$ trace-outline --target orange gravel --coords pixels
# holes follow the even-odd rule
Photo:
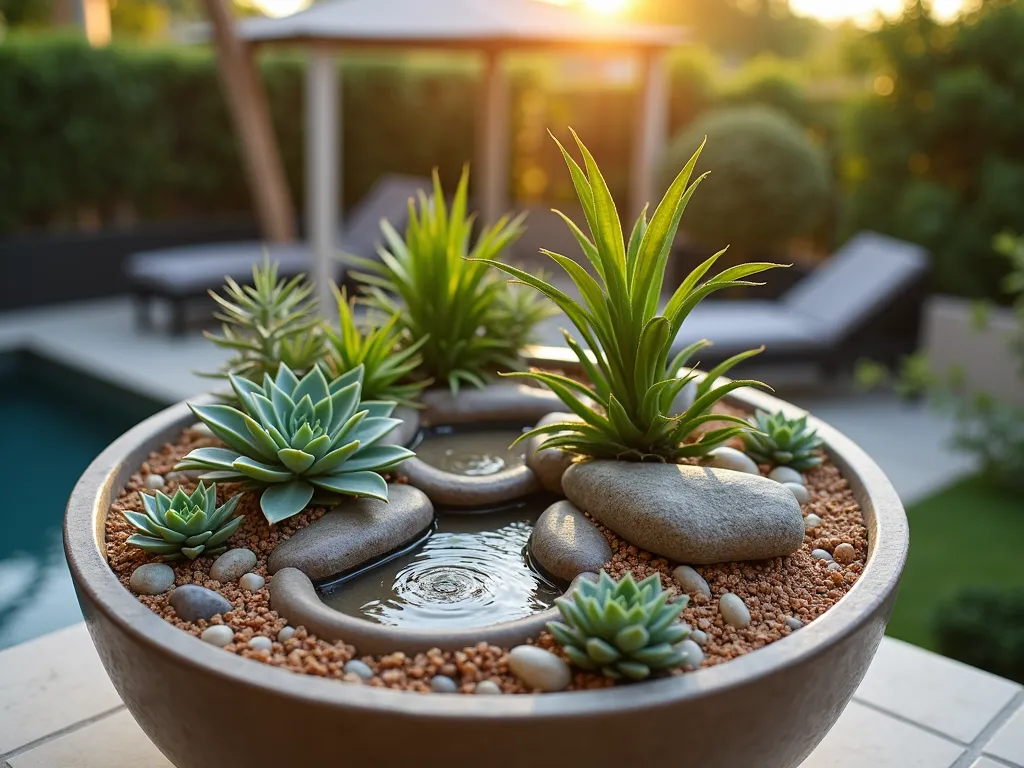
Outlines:
[[[711,587],[712,599],[692,598],[682,618],[707,634],[704,667],[720,663],[791,634],[784,619],[794,616],[806,624],[818,617],[845,595],[862,571],[867,553],[867,531],[849,486],[829,461],[805,474],[811,501],[803,506],[803,514],[816,513],[822,524],[808,532],[801,550],[790,556],[763,561],[696,567]],[[234,610],[212,622],[229,624],[235,631],[235,641],[224,648],[228,652],[295,672],[362,682],[343,671],[344,663],[356,657],[357,649],[343,643],[322,641],[299,627],[292,638],[281,644],[276,637],[287,623],[269,608],[269,590],[265,587],[251,594],[234,583],[223,585],[208,576],[213,558],[201,557],[194,561],[173,561],[177,586],[194,583],[216,590],[232,603]],[[375,674],[366,684],[428,693],[431,676],[441,673],[454,679],[463,693],[472,693],[478,681],[493,680],[508,694],[527,691],[507,667],[507,650],[482,644],[462,651],[360,657]],[[126,588],[133,569],[151,559],[143,552],[124,543],[134,530],[120,511],[143,510],[138,492],[149,473],[169,474],[175,462],[194,447],[218,444],[187,429],[178,440],[153,453],[120,493],[106,521],[106,546],[109,563]],[[253,571],[267,578],[266,559],[279,543],[324,514],[324,509],[314,508],[271,528],[260,513],[255,494],[245,494],[238,509],[247,513],[245,522],[229,541],[229,547],[248,547],[259,558]],[[631,570],[638,579],[659,572],[665,589],[677,590],[671,574],[675,564],[632,546],[601,525],[614,553],[606,569],[616,578]],[[718,611],[718,598],[728,590],[742,597],[751,614],[751,626],[741,630],[725,625]],[[166,594],[136,598],[164,619],[197,638],[208,622],[191,623],[178,619]],[[846,561],[838,572],[828,570],[828,563],[809,557],[814,547],[832,551],[845,544],[837,558]],[[598,674],[576,672],[571,689],[598,688],[613,684]],[[255,635],[263,635],[274,641],[270,652],[253,650],[246,644]],[[239,487],[218,484],[218,499],[221,504]],[[536,639],[537,645],[559,651],[548,632]],[[180,483],[170,480],[163,492],[172,494]],[[180,485],[190,492],[196,483],[182,478]]]

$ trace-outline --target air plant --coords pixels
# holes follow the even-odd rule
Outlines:
[[[339,314],[339,329],[325,326],[326,350],[323,364],[330,376],[338,376],[359,366],[363,366],[363,397],[372,400],[390,400],[399,404],[413,406],[419,393],[430,383],[429,379],[417,378],[416,374],[423,361],[418,351],[428,339],[423,337],[410,344],[399,323],[400,314],[396,312],[381,326],[369,324],[360,329],[355,317],[355,299],[349,299],[346,291],[334,288]]]
[[[386,220],[381,224],[386,246],[379,249],[380,261],[350,256],[345,259],[358,269],[351,274],[363,282],[369,303],[389,315],[400,314],[400,323],[418,346],[423,376],[448,385],[455,393],[462,383],[481,387],[492,372],[520,368],[518,343],[531,329],[503,327],[501,303],[505,288],[492,274],[485,263],[495,259],[524,232],[522,215],[511,220],[507,215],[482,231],[471,249],[470,245],[474,218],[467,210],[469,172],[465,169],[449,208],[436,169],[433,175],[433,194],[429,197],[421,192],[417,202],[410,201],[409,222],[403,239]],[[529,325],[535,313],[519,315]]]
[[[278,277],[278,266],[267,258],[262,265],[254,264],[252,285],[240,285],[230,277],[225,278],[224,297],[211,290],[209,295],[217,302],[219,311],[214,316],[222,322],[221,334],[204,332],[205,336],[216,345],[231,350],[233,354],[219,373],[208,374],[216,377],[239,376],[258,382],[267,374],[276,375],[280,363],[285,362],[292,370],[303,373],[311,369],[322,355],[322,341],[312,284],[301,274],[288,280]]]
[[[684,208],[701,180],[688,183],[700,152],[695,153],[670,187],[649,222],[646,207],[625,243],[616,208],[603,177],[588,149],[576,138],[585,162],[585,172],[559,142],[591,233],[588,238],[571,219],[561,214],[594,269],[595,277],[569,257],[549,251],[542,251],[564,269],[583,297],[579,303],[549,282],[494,259],[480,259],[547,296],[565,313],[590,350],[565,331],[566,342],[576,355],[592,386],[555,373],[536,371],[509,374],[528,377],[550,388],[582,421],[578,423],[558,423],[537,428],[522,436],[547,435],[543,445],[595,458],[673,462],[686,457],[702,455],[752,427],[746,421],[735,416],[710,412],[713,405],[733,390],[746,386],[767,387],[759,381],[741,380],[715,386],[716,380],[738,363],[761,350],[752,350],[735,355],[710,371],[698,386],[694,403],[681,413],[673,413],[673,400],[697,374],[677,375],[684,364],[710,342],[701,340],[673,354],[676,339],[689,312],[710,293],[738,286],[757,285],[743,279],[779,265],[768,263],[750,263],[731,267],[702,282],[724,250],[702,263],[677,287],[663,309],[659,310],[667,263]],[[713,421],[729,424],[698,434],[698,427]]]

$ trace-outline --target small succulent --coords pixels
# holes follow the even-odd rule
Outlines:
[[[467,210],[469,174],[468,167],[463,173],[450,207],[435,169],[433,177],[433,195],[420,194],[417,202],[409,201],[409,219],[404,238],[385,220],[381,225],[386,247],[379,249],[380,261],[350,256],[345,258],[356,270],[351,274],[363,283],[368,303],[389,315],[399,313],[400,322],[416,343],[425,339],[419,350],[424,375],[456,392],[463,383],[483,388],[489,375],[497,371],[521,368],[517,343],[532,330],[528,327],[511,328],[502,323],[501,304],[505,288],[485,263],[466,258],[495,260],[524,233],[523,216],[510,219],[508,215],[481,230],[470,249],[475,217]],[[518,319],[530,324],[537,314],[524,312]]]
[[[779,265],[753,262],[732,267],[704,279],[724,250],[694,269],[663,305],[661,299],[667,264],[684,209],[701,179],[689,182],[700,153],[699,149],[679,174],[648,222],[646,208],[626,240],[607,184],[589,150],[576,138],[585,169],[559,144],[577,192],[590,232],[590,238],[569,218],[562,215],[593,269],[589,271],[571,258],[548,251],[542,251],[564,269],[579,291],[580,302],[548,281],[497,260],[482,260],[550,298],[576,328],[583,343],[565,332],[565,338],[592,385],[592,389],[574,379],[553,373],[537,371],[509,374],[528,377],[550,388],[581,420],[574,424],[552,424],[532,430],[522,436],[546,435],[542,447],[558,448],[588,457],[620,460],[676,462],[685,457],[701,456],[751,427],[743,418],[709,412],[713,405],[734,389],[746,386],[766,387],[758,381],[745,380],[714,386],[719,377],[760,350],[743,351],[714,368],[698,386],[695,401],[682,413],[673,412],[676,397],[695,375],[678,376],[685,362],[709,343],[702,340],[672,354],[685,319],[700,300],[719,290],[756,284],[744,279]],[[698,428],[713,421],[727,425],[701,433]]]
[[[817,431],[808,426],[806,415],[798,419],[787,419],[781,411],[770,415],[763,411],[758,411],[750,421],[758,431],[745,433],[742,437],[748,454],[756,463],[787,466],[802,472],[822,463],[822,457],[815,452],[822,444],[822,440],[817,435]]]
[[[300,374],[310,369],[322,355],[322,343],[312,286],[303,274],[288,280],[278,278],[277,264],[266,259],[262,265],[254,265],[252,285],[241,286],[230,277],[225,278],[224,296],[209,292],[219,306],[216,318],[222,321],[221,335],[205,332],[205,336],[217,345],[234,351],[221,373],[211,375],[221,377],[231,374],[259,382],[265,374],[275,374],[281,361]]]
[[[224,404],[190,405],[192,410],[227,447],[203,447],[192,450],[175,468],[181,470],[208,470],[205,479],[244,482],[249,489],[262,489],[260,504],[267,521],[274,524],[301,512],[312,500],[325,504],[337,503],[345,496],[367,496],[387,501],[387,484],[379,473],[415,454],[401,446],[375,444],[402,422],[390,417],[396,403],[383,401],[360,401],[363,370],[362,365],[329,382],[318,365],[300,379],[282,362],[275,380],[266,373],[262,386],[236,375],[228,376],[242,410]]]
[[[689,601],[686,595],[670,603],[668,593],[662,591],[659,574],[654,574],[637,583],[629,572],[617,583],[603,570],[596,582],[582,580],[572,594],[554,600],[565,622],[549,622],[548,627],[573,664],[584,670],[598,670],[611,679],[643,680],[653,672],[675,668],[686,663],[687,654],[676,646],[690,635],[690,628],[677,620]]]
[[[163,560],[174,560],[183,557],[193,560],[201,554],[215,555],[225,551],[227,541],[243,522],[244,515],[232,517],[242,494],[237,494],[220,506],[216,507],[217,491],[215,482],[208,488],[200,481],[192,495],[179,488],[172,498],[158,491],[153,495],[140,493],[146,514],[125,510],[124,515],[141,533],[132,535],[126,542],[151,554],[160,555]]]
[[[430,383],[429,379],[411,378],[422,362],[418,351],[427,340],[425,336],[410,344],[406,343],[405,335],[398,323],[401,316],[396,312],[380,327],[370,325],[360,329],[354,314],[355,299],[350,300],[345,291],[334,288],[339,314],[339,330],[325,326],[326,354],[323,364],[331,375],[339,375],[360,365],[364,367],[363,396],[370,400],[392,400],[399,404],[411,406],[422,389]]]

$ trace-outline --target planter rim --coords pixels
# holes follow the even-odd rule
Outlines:
[[[848,593],[820,617],[789,636],[723,664],[684,675],[597,690],[483,697],[427,695],[353,684],[299,674],[231,654],[179,630],[138,601],[110,569],[105,556],[104,525],[110,502],[119,489],[114,486],[125,460],[140,447],[195,421],[184,401],[150,417],[114,441],[90,465],[74,488],[68,503],[64,527],[65,552],[76,585],[122,633],[178,665],[191,666],[229,685],[248,686],[293,700],[351,710],[386,710],[396,715],[433,719],[460,718],[464,720],[554,718],[569,720],[621,709],[654,709],[744,685],[817,656],[864,624],[898,586],[909,542],[909,528],[899,496],[880,468],[863,450],[837,430],[812,416],[808,421],[819,430],[827,451],[855,492],[864,511],[869,534],[869,553],[863,573]],[[804,415],[803,410],[767,394],[749,389],[733,391],[728,399],[737,405],[773,411],[781,409],[790,417]],[[547,356],[548,363],[565,366],[564,353]]]

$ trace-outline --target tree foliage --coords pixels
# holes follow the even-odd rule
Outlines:
[[[850,190],[845,230],[872,229],[923,244],[934,254],[935,287],[944,292],[1006,301],[998,282],[1006,270],[1005,262],[991,252],[992,236],[1004,229],[1024,230],[1024,63],[1019,54],[1019,41],[1024,38],[1024,3],[1019,0],[990,0],[975,11],[948,25],[936,20],[927,5],[918,0],[898,19],[885,24],[867,40],[877,65],[876,94],[857,106],[847,127],[850,153],[846,168]]]

